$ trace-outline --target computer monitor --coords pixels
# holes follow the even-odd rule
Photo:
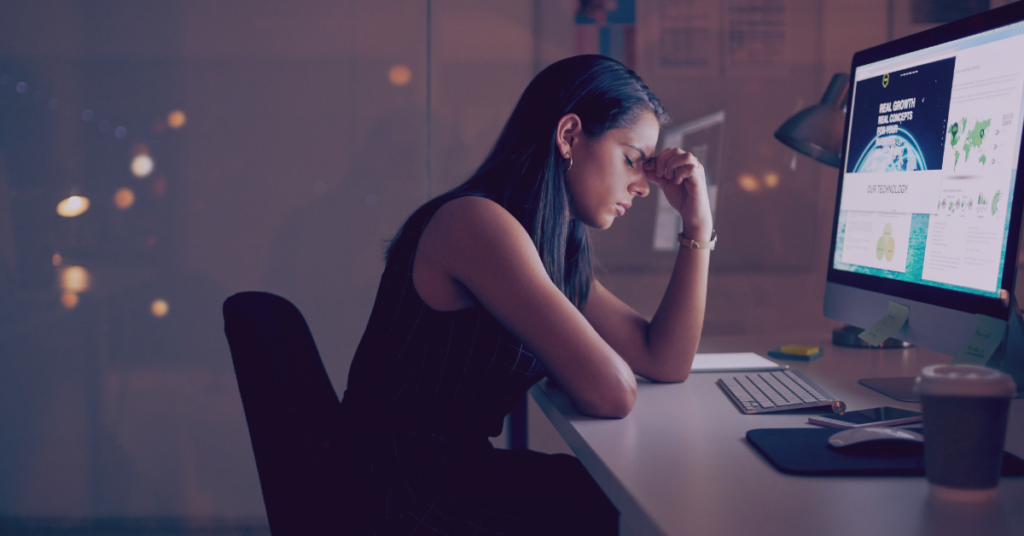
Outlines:
[[[987,364],[1012,372],[1019,388],[1024,388],[1019,355],[1024,352],[1020,313],[1013,298],[1024,195],[1020,195],[1024,96],[1024,2],[1019,2],[856,53],[853,58],[824,307],[825,316],[866,329],[887,314],[890,300],[910,308],[910,317],[894,337],[953,356],[965,346],[975,330],[977,313],[1009,322],[1010,327],[1000,354]],[[1011,359],[1007,345],[1019,345],[1017,359]],[[1000,298],[1001,289],[1012,299],[1009,308]]]

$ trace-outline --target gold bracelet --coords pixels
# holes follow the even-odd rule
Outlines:
[[[701,249],[714,250],[717,242],[717,232],[713,229],[710,241],[703,242],[694,240],[687,237],[681,232],[678,235],[677,239],[682,249]]]

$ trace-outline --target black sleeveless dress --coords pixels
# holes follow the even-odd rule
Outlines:
[[[505,417],[530,387],[546,374],[545,369],[523,344],[481,306],[446,313],[432,309],[423,302],[413,286],[412,269],[416,246],[428,221],[445,200],[437,198],[412,215],[394,245],[384,270],[368,325],[355,354],[342,403],[343,469],[351,483],[360,487],[359,508],[350,507],[353,524],[376,534],[617,534],[618,513],[577,459],[570,456],[493,448],[487,437],[500,435]]]

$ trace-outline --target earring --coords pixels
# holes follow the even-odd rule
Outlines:
[[[565,170],[565,172],[568,172],[570,168],[571,169],[573,161],[571,155],[570,155],[565,158],[568,158],[569,162],[569,164]]]

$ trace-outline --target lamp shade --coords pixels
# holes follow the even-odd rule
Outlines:
[[[841,164],[841,148],[845,113],[844,109],[849,81],[849,76],[845,73],[837,73],[832,78],[820,103],[801,111],[786,121],[775,133],[775,137],[788,146],[827,165],[838,168]]]

